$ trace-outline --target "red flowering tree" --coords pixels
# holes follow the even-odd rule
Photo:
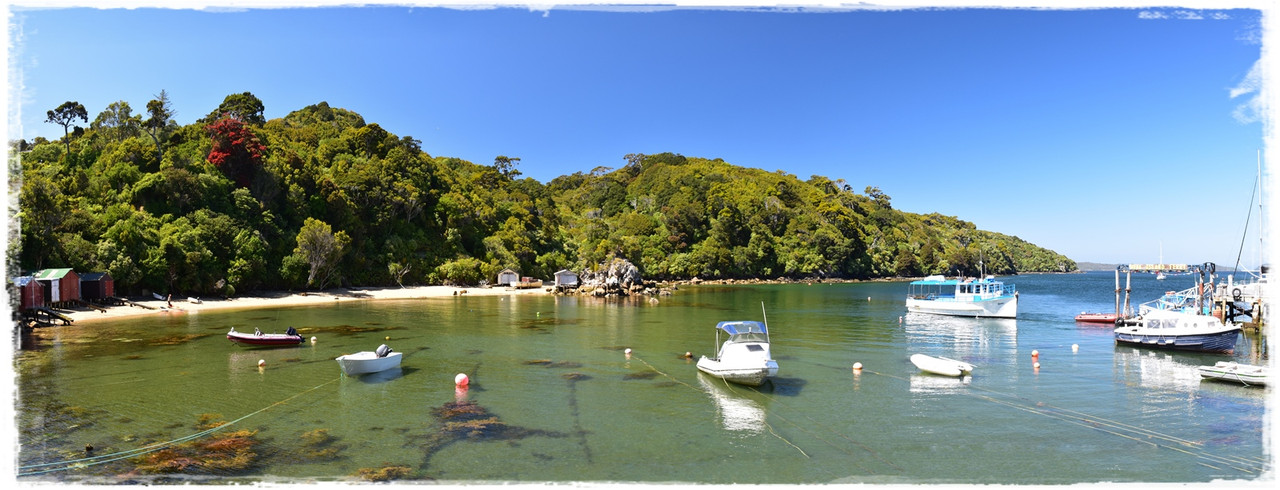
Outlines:
[[[236,117],[226,117],[212,123],[206,127],[212,139],[212,148],[207,159],[241,187],[247,187],[254,173],[261,165],[266,149],[250,128]]]

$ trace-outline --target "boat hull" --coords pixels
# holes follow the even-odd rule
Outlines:
[[[1110,313],[1081,313],[1075,317],[1075,322],[1087,323],[1110,324],[1115,324],[1117,319],[1117,315]]]
[[[769,360],[762,365],[750,366],[736,366],[703,356],[696,365],[700,371],[712,376],[731,382],[748,386],[760,386],[770,377],[776,376],[778,369],[776,361]]]
[[[1228,353],[1233,351],[1239,335],[1239,329],[1226,330],[1221,332],[1180,335],[1152,334],[1131,331],[1123,327],[1117,329],[1115,333],[1115,339],[1118,344],[1123,344],[1165,349]]]
[[[930,356],[923,354],[915,354],[910,357],[910,361],[920,370],[928,373],[946,376],[956,377],[970,374],[973,369],[972,365],[964,362],[943,357]]]
[[[1220,361],[1211,366],[1201,366],[1197,369],[1200,376],[1204,379],[1240,383],[1246,385],[1265,385],[1269,376],[1269,368],[1225,361]]]
[[[950,298],[928,299],[907,298],[906,305],[909,312],[965,317],[984,318],[1017,318],[1018,296],[1014,295],[979,301],[958,301]]]
[[[399,367],[403,353],[397,352],[390,352],[386,357],[377,357],[376,353],[367,351],[341,356],[335,359],[344,374],[350,376],[380,372]]]
[[[301,335],[271,334],[255,334],[235,332],[234,331],[227,334],[227,339],[234,343],[244,345],[265,347],[294,346],[301,344],[304,340]]]

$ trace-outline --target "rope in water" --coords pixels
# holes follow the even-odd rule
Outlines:
[[[705,391],[701,389],[679,380],[669,374],[665,373],[646,361],[634,355],[632,356],[647,366],[652,370],[674,382],[685,386],[689,388],[701,392]],[[775,429],[766,421],[762,421],[772,435],[798,451],[807,458],[811,457],[805,451],[781,435],[777,433]]]
[[[826,431],[841,437],[855,445],[868,453],[877,460],[898,470],[903,470],[902,467],[881,457],[877,452],[863,444],[838,431],[833,430],[828,426]],[[806,429],[801,425],[791,421],[775,413],[774,415],[787,421],[800,430],[826,443],[830,446],[852,456],[856,454],[843,447],[832,442],[813,432]],[[770,400],[774,404],[785,405],[777,397],[761,392],[759,394]],[[817,425],[824,425],[806,414],[805,418]],[[875,474],[875,471],[865,468],[860,464],[858,465],[871,474]]]
[[[222,425],[201,431],[172,440],[152,444],[134,449],[85,458],[56,462],[28,465],[19,467],[18,477],[26,477],[99,465],[135,457],[165,449],[172,446],[204,437],[229,427],[313,391],[317,390],[340,379],[339,377],[310,388],[281,400]],[[23,471],[43,468],[36,471]]]

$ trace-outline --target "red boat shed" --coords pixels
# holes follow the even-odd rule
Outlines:
[[[35,308],[44,306],[45,302],[44,290],[40,282],[31,276],[13,277],[13,282],[19,293],[19,311],[24,311]]]
[[[45,298],[46,304],[58,305],[64,303],[81,300],[80,289],[80,277],[75,271],[69,268],[60,269],[45,269],[36,273],[34,277],[37,281],[41,282],[45,289]]]
[[[103,300],[115,296],[114,291],[114,279],[106,272],[95,272],[93,273],[87,273],[80,276],[80,290],[82,298],[86,300]]]

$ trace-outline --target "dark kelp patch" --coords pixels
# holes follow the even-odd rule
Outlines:
[[[340,444],[338,438],[329,433],[328,429],[321,428],[305,432],[300,435],[301,446],[296,451],[283,455],[293,461],[310,462],[325,462],[340,459],[340,453],[350,446],[346,444]]]
[[[207,437],[179,444],[168,445],[159,450],[147,453],[131,460],[135,466],[130,473],[134,475],[169,474],[210,475],[224,476],[244,474],[256,466],[258,455],[254,449],[259,443],[256,437],[257,431],[239,430],[227,432],[216,432]],[[205,413],[197,418],[196,429],[207,430],[227,425],[220,415]],[[164,441],[156,441],[152,444],[158,444]]]
[[[556,437],[566,437],[561,433],[527,428],[509,425],[480,405],[468,400],[460,400],[446,403],[431,410],[431,414],[437,421],[424,436],[411,437],[409,444],[423,449],[425,453],[422,468],[426,468],[433,455],[451,444],[462,441],[513,441],[533,436]]]
[[[195,340],[208,336],[208,334],[175,334],[160,337],[152,340],[148,344],[152,346],[173,345],[178,345]]]
[[[412,471],[408,466],[396,465],[388,465],[380,468],[361,468],[354,475],[360,478],[372,482],[382,482],[403,479],[411,475]]]

